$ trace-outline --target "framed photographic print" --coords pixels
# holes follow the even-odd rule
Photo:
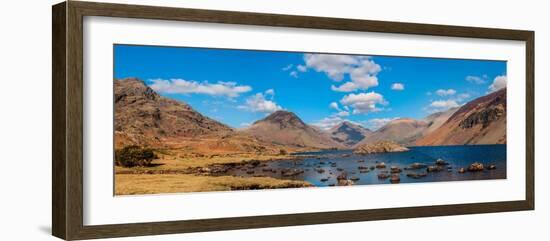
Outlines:
[[[53,235],[68,240],[330,223],[525,210],[534,210],[534,32],[530,31],[360,20],[68,1],[53,6]]]

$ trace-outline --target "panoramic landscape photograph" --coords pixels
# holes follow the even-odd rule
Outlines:
[[[335,187],[365,185],[401,185],[457,181],[476,181],[506,179],[507,158],[506,149],[506,61],[363,55],[332,53],[315,53],[133,45],[115,44],[113,48],[114,56],[113,88],[114,92],[114,195],[129,195],[297,188]]]

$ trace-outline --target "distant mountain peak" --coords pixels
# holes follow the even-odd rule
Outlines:
[[[372,133],[372,131],[357,124],[348,121],[344,121],[328,130],[332,137],[332,139],[342,144],[350,147],[356,144],[361,141]]]
[[[277,124],[282,128],[294,127],[295,128],[304,128],[307,126],[297,115],[292,112],[283,110],[279,110],[279,111],[274,112],[263,119],[257,121],[253,124],[257,124],[263,122],[267,122]]]
[[[267,142],[289,146],[302,147],[310,147],[322,149],[341,147],[343,146],[331,139],[329,135],[303,122],[297,115],[292,112],[281,110],[273,113],[262,119],[255,122],[249,127],[241,131]]]

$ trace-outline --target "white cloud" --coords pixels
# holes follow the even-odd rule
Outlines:
[[[350,109],[345,106],[344,107],[345,110],[342,110],[339,106],[337,102],[333,102],[329,104],[329,108],[337,111],[338,112],[333,115],[343,117],[348,116],[350,115],[349,110]]]
[[[374,92],[370,92],[368,93],[350,94],[343,97],[340,101],[341,105],[350,106],[353,108],[353,114],[366,114],[372,112],[376,112],[382,110],[381,108],[377,107],[378,104],[385,105],[387,104],[382,95]]]
[[[435,93],[440,96],[450,96],[456,94],[456,90],[452,89],[438,89]]]
[[[484,76],[479,77],[481,76],[466,76],[466,80],[469,82],[477,84],[482,84],[486,83],[487,75],[482,75]]]
[[[501,89],[506,87],[507,83],[507,76],[497,76],[493,81],[493,83],[487,88],[489,88],[489,92],[494,92]]]
[[[340,111],[335,115],[342,117],[348,116],[351,114],[347,111]]]
[[[298,71],[302,72],[306,72],[307,71],[307,67],[303,65],[298,65],[297,68]]]
[[[304,60],[307,67],[312,68],[318,72],[324,72],[327,76],[333,80],[337,81],[341,81],[346,73],[347,73],[351,70],[351,66],[359,64],[356,58],[348,55],[342,55],[320,54],[304,54]]]
[[[396,118],[378,118],[370,119],[367,123],[367,127],[372,130],[376,130],[390,122],[394,120],[399,119],[399,117],[394,117]]]
[[[274,90],[273,89],[269,89],[264,92],[267,97],[268,95],[273,97],[275,94]]]
[[[242,105],[238,106],[239,109],[248,110],[248,111],[257,112],[271,113],[280,110],[284,109],[272,100],[268,100],[265,95],[261,93],[258,93],[254,95],[249,97],[245,100],[245,105]],[[273,94],[274,96],[274,91]]]
[[[340,109],[337,102],[333,102],[329,104],[329,108],[339,111],[340,111]]]
[[[290,64],[282,68],[283,71],[287,71],[291,69],[293,66],[293,64]]]
[[[234,82],[224,82],[220,81],[216,83],[210,83],[206,81],[201,82],[184,80],[182,79],[172,79],[168,80],[162,79],[154,79],[150,81],[153,83],[149,86],[154,90],[161,93],[178,94],[203,94],[215,96],[225,96],[231,98],[238,97],[240,94],[248,92],[252,90],[251,86],[242,85],[238,85]]]
[[[252,124],[249,122],[244,122],[240,124],[240,127],[248,127]]]
[[[298,72],[296,71],[292,71],[288,74],[291,76],[295,78],[298,78]]]
[[[351,81],[338,86],[332,86],[331,89],[335,91],[344,92],[350,92],[358,90],[364,90],[378,85],[378,78],[375,76],[381,71],[381,67],[368,57],[362,56],[339,55],[323,54],[304,54],[304,60],[307,68],[311,68],[318,72],[324,72],[331,80],[339,82],[343,80],[345,75],[348,74]]]
[[[401,83],[394,83],[391,85],[391,89],[393,90],[397,90],[399,91],[404,90],[404,85]]]
[[[431,102],[429,106],[426,109],[427,111],[432,113],[434,112],[438,112],[445,111],[451,108],[458,107],[461,105],[456,101],[451,99],[447,100],[438,100]]]
[[[323,119],[317,122],[311,124],[318,127],[323,130],[328,130],[333,127],[346,120],[338,116],[332,116],[324,118]]]
[[[461,102],[471,97],[471,95],[467,93],[461,93],[463,94],[459,94],[455,99],[457,102]]]

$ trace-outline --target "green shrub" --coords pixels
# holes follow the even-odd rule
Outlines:
[[[152,149],[144,148],[134,145],[130,146],[127,146],[121,149],[115,151],[115,165],[120,166],[126,167],[145,166],[149,166],[153,160],[158,158],[154,153]]]

